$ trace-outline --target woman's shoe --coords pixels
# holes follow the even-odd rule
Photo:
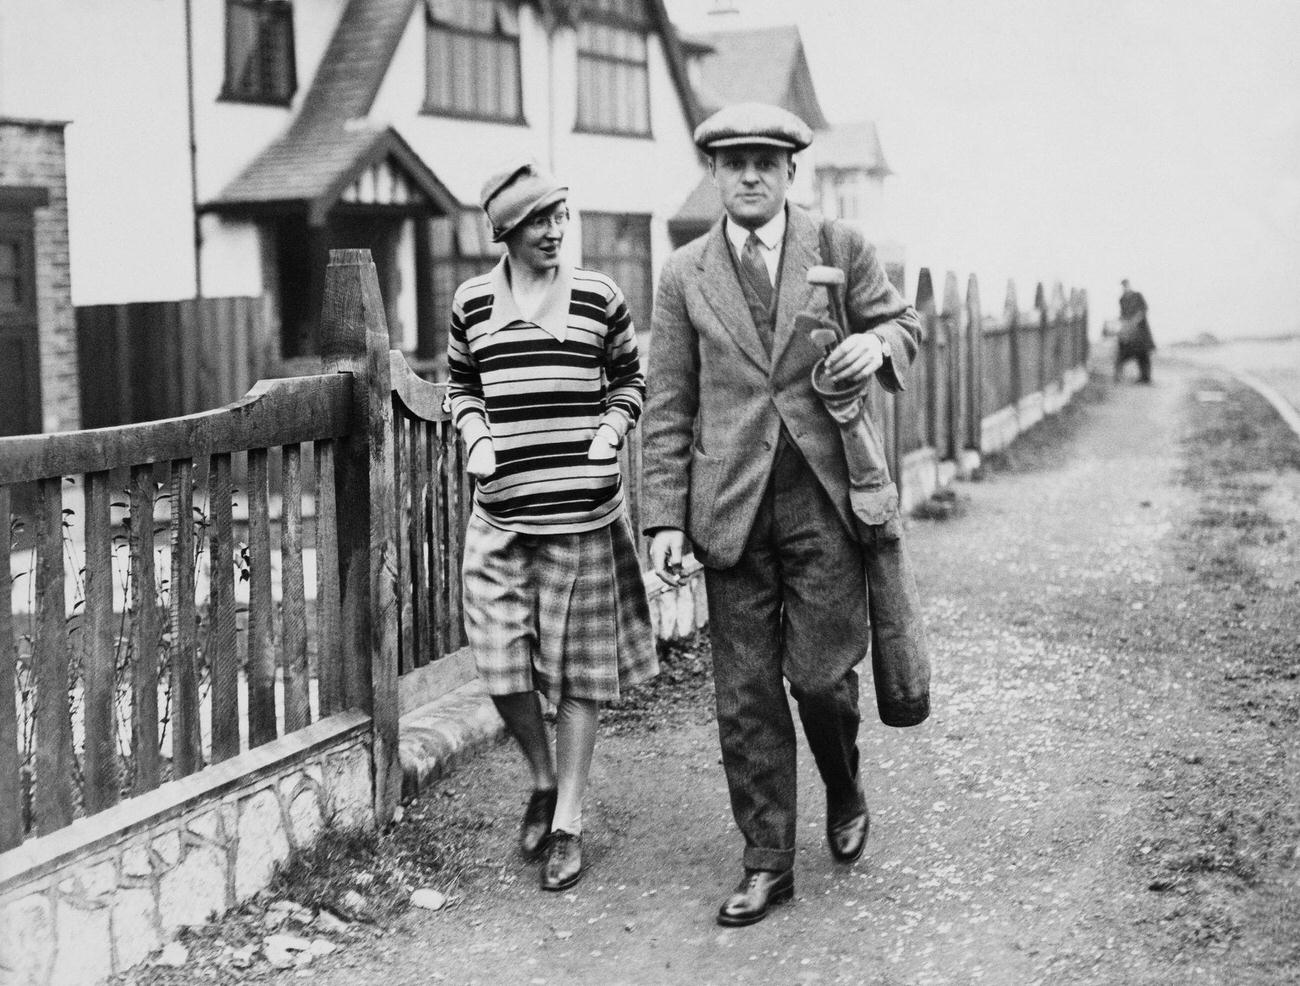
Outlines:
[[[536,858],[541,851],[550,832],[557,801],[557,789],[535,789],[529,799],[519,831],[519,850],[527,859]]]
[[[576,884],[582,876],[581,843],[581,834],[573,834],[563,830],[553,830],[547,843],[545,861],[541,871],[540,886],[544,891],[562,891]]]

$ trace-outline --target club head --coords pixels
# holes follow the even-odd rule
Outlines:
[[[806,276],[806,282],[811,285],[818,286],[839,286],[846,283],[845,272],[841,268],[822,265],[816,265],[809,269]]]

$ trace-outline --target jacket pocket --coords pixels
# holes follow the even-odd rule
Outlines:
[[[708,550],[715,512],[718,491],[725,465],[724,459],[706,454],[697,447],[693,447],[689,471],[688,510],[688,535],[694,544]]]

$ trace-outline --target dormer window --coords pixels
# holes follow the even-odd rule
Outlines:
[[[521,103],[519,27],[517,0],[426,0],[427,19],[426,86],[424,113],[515,123],[523,122]]]
[[[643,0],[584,0],[577,35],[578,48],[576,129],[580,131],[631,136],[650,136],[650,116],[647,48],[650,23],[645,13]]]
[[[291,0],[226,0],[226,73],[221,98],[234,101],[289,105],[296,90],[296,74],[294,50],[293,12]]]

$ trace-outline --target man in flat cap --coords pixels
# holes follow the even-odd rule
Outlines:
[[[865,385],[873,375],[889,391],[899,391],[921,334],[916,313],[890,284],[871,247],[849,225],[820,224],[786,198],[795,173],[794,153],[810,145],[813,133],[799,117],[774,106],[744,103],[721,110],[697,127],[694,140],[705,154],[726,214],[707,234],[674,252],[662,272],[652,323],[644,447],[644,517],[654,569],[668,584],[679,584],[687,538],[705,571],[720,739],[733,813],[745,841],[742,881],[717,912],[718,923],[734,927],[762,920],[771,905],[792,897],[796,826],[796,738],[783,680],[787,680],[826,791],[826,832],[832,858],[849,864],[862,854],[870,821],[858,769],[858,664],[867,652],[869,625],[863,550],[856,537],[840,430],[812,389],[809,372],[823,354],[795,323],[796,312],[827,303],[805,280],[809,267],[833,263],[847,273],[845,300],[851,333],[826,359],[836,386]]]

